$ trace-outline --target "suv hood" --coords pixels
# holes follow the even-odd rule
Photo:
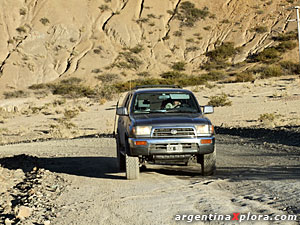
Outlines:
[[[173,125],[184,124],[211,124],[209,120],[205,117],[202,116],[202,114],[196,113],[190,113],[192,114],[187,113],[183,114],[177,113],[172,114],[157,113],[153,114],[148,114],[134,115],[132,116],[134,124],[135,125],[147,125],[152,126],[165,124],[163,125],[170,125],[175,124]]]

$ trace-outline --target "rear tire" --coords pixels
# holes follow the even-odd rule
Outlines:
[[[139,158],[137,157],[128,156],[126,153],[126,178],[129,180],[134,180],[139,178],[140,169],[139,166]]]
[[[202,175],[204,176],[215,175],[216,171],[216,148],[214,148],[214,152],[209,154],[199,155],[198,156],[198,161],[201,165]]]
[[[121,152],[121,147],[120,142],[118,134],[116,138],[117,154],[117,165],[119,170],[121,171],[125,171],[125,157]]]

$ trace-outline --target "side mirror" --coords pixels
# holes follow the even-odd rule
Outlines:
[[[127,116],[128,115],[127,108],[125,107],[121,107],[117,108],[116,114],[120,116]]]
[[[210,114],[214,113],[214,109],[213,106],[204,106],[203,109],[203,114]]]

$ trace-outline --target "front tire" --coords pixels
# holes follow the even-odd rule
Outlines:
[[[214,152],[209,154],[199,155],[198,156],[198,161],[201,165],[202,175],[205,176],[214,175],[216,172],[216,148],[214,148]]]
[[[126,153],[126,178],[129,180],[134,180],[139,178],[140,169],[139,166],[139,158],[137,157],[128,156]]]

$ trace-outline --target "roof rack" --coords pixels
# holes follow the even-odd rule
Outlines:
[[[146,88],[182,88],[181,86],[177,85],[139,85],[135,87],[132,89],[134,90]]]

